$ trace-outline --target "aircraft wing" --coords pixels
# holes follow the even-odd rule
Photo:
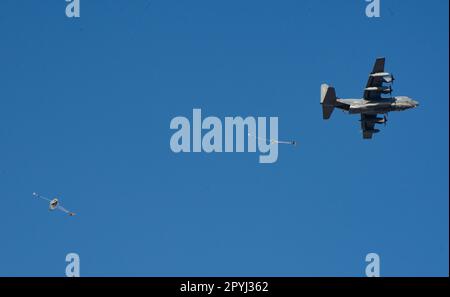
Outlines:
[[[378,130],[374,128],[375,124],[375,120],[378,116],[376,114],[372,115],[373,114],[361,114],[361,127],[363,135],[363,139],[372,139],[373,134],[378,132],[380,130]]]
[[[372,76],[372,74],[377,73],[382,73],[384,72],[385,62],[385,58],[377,58],[372,71],[369,76],[368,83],[367,81],[366,89],[369,88],[378,88],[382,87],[383,81],[383,77],[377,76],[376,77]],[[379,91],[371,91],[365,90],[364,93],[363,98],[369,100],[377,100],[381,99],[381,92]]]

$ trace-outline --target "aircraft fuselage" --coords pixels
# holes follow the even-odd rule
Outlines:
[[[419,104],[418,102],[408,97],[404,96],[394,96],[396,97],[384,98],[377,100],[355,99],[336,99],[337,103],[335,107],[349,112],[351,114],[383,114],[394,111],[402,111],[408,109],[417,107]]]

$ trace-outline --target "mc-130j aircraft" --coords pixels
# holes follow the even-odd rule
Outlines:
[[[392,96],[392,85],[394,78],[392,74],[385,72],[384,68],[385,64],[385,58],[378,58],[369,77],[362,99],[342,99],[336,97],[335,89],[326,84],[322,84],[321,89],[321,102],[323,113],[323,119],[329,119],[335,107],[341,109],[351,114],[361,114],[361,126],[364,139],[371,139],[374,133],[378,133],[380,129],[375,129],[375,124],[386,124],[387,120],[387,113],[393,111],[402,111],[408,109],[417,107],[420,103],[405,96]],[[389,97],[382,97],[382,95],[389,95]],[[378,116],[380,113],[383,117]]]

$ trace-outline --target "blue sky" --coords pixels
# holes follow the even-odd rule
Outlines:
[[[249,1],[131,1],[81,0],[81,19],[66,19],[64,0],[26,1],[4,0],[0,2],[0,227],[0,276],[64,276],[66,253],[77,252],[81,259],[82,276],[364,276],[366,253],[375,252],[381,256],[381,274],[385,276],[448,276],[449,230],[448,61],[448,0],[423,1],[381,0],[381,19],[368,19],[364,12],[366,3],[361,0]],[[281,146],[276,164],[259,164],[256,153],[174,154],[169,147],[171,118],[181,115],[191,118],[192,108],[201,108],[204,116],[278,116],[280,138],[298,140],[299,147]],[[407,95],[421,102],[420,108],[390,115],[388,125],[370,141],[361,140],[358,117],[336,111],[328,122],[322,120],[319,99],[321,82],[335,85],[338,97],[360,97],[376,56],[386,56],[386,69],[396,74],[395,95]],[[35,191],[51,197],[58,196],[66,207],[79,213],[75,218],[47,211],[47,204],[30,196]]]

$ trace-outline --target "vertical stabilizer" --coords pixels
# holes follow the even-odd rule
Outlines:
[[[336,104],[336,95],[334,87],[331,87],[326,84],[322,84],[321,87],[321,100],[323,115],[323,119],[328,119],[330,118]]]

